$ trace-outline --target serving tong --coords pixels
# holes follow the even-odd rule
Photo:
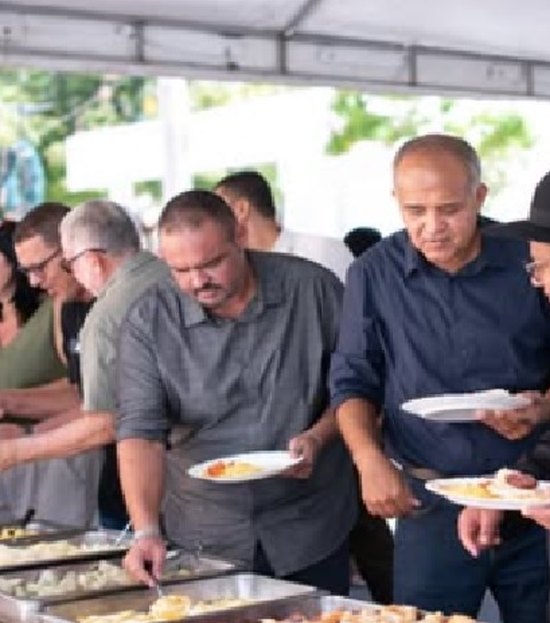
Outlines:
[[[184,548],[176,545],[176,549],[169,549],[167,552],[164,567],[165,572],[173,573],[191,567],[191,570],[197,570],[200,566],[203,547],[200,540],[194,548]],[[145,568],[151,579],[152,583],[152,587],[156,592],[158,598],[164,597],[164,593],[161,587],[160,580],[152,575],[152,566],[150,561],[145,561]],[[131,529],[131,521],[128,521],[115,540],[115,545],[120,545],[127,536]]]
[[[202,548],[200,541],[194,549],[188,549],[179,547],[176,549],[168,550],[164,566],[164,572],[173,573],[183,569],[196,568],[200,567]],[[153,583],[152,587],[156,592],[158,598],[164,597],[164,592],[161,584],[161,580],[153,576],[151,572],[151,564],[147,563],[146,568],[151,578]]]

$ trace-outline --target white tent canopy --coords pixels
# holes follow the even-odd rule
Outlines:
[[[546,0],[390,0],[90,0],[0,0],[0,53],[3,64],[96,72],[177,75],[192,77],[344,85],[368,89],[547,98],[550,94],[550,2]]]

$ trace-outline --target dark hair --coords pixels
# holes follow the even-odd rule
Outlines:
[[[66,205],[56,202],[45,202],[38,205],[25,215],[25,216],[17,225],[15,233],[15,242],[18,243],[38,235],[45,243],[51,246],[60,246],[60,234],[59,227],[61,222],[64,217],[70,210]]]
[[[345,235],[343,240],[344,242],[350,250],[354,257],[358,257],[371,246],[382,239],[380,231],[374,228],[366,227],[358,227],[351,230]]]
[[[14,235],[16,228],[16,223],[12,221],[5,221],[0,224],[0,253],[4,256],[11,267],[15,286],[14,293],[12,299],[15,305],[16,310],[24,324],[37,309],[40,303],[40,291],[36,288],[31,287],[25,274],[21,272],[18,268],[17,260],[14,247]],[[2,305],[0,302],[0,320],[4,319]]]
[[[253,170],[245,170],[247,171],[236,172],[225,177],[216,184],[215,189],[223,188],[233,199],[244,199],[248,200],[259,214],[266,218],[275,219],[276,214],[276,210],[272,192],[267,180],[258,172]]]
[[[460,137],[444,134],[427,134],[410,139],[399,148],[394,157],[393,164],[393,170],[395,175],[397,168],[405,157],[413,153],[446,153],[452,155],[462,162],[468,175],[472,188],[476,188],[481,182],[481,166],[479,158],[474,148],[466,141]]]
[[[168,201],[161,214],[159,221],[159,229],[169,232],[189,227],[194,229],[200,227],[205,221],[210,220],[220,225],[226,232],[229,240],[235,240],[236,234],[236,219],[231,209],[223,199],[214,193],[206,190],[191,190],[179,194]]]

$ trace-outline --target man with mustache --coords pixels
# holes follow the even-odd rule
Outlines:
[[[160,577],[165,551],[159,525],[162,498],[167,538],[193,551],[199,545],[219,555],[243,561],[257,572],[287,578],[345,594],[349,585],[347,537],[357,512],[351,465],[327,402],[327,366],[337,335],[342,289],[339,279],[327,269],[301,258],[244,249],[244,236],[230,207],[217,195],[204,191],[189,191],[172,198],[165,207],[159,222],[160,253],[172,272],[175,284],[163,283],[148,290],[132,308],[122,328],[119,355],[119,416],[117,422],[119,464],[123,490],[137,538],[126,559],[126,568],[139,579],[152,584],[146,565],[152,563],[152,576]],[[191,465],[209,459],[256,450],[286,450],[303,458],[293,471],[279,477],[229,485],[193,479],[186,472]]]
[[[439,476],[461,476],[487,474],[511,463],[536,444],[540,429],[520,440],[506,440],[484,423],[457,424],[427,421],[404,412],[399,405],[410,399],[433,395],[498,388],[516,390],[546,390],[550,371],[550,320],[540,295],[531,288],[522,264],[529,258],[526,245],[514,240],[501,240],[487,236],[478,219],[488,188],[482,183],[479,159],[471,146],[461,138],[445,135],[426,135],[407,141],[394,158],[394,191],[406,229],[384,239],[352,265],[348,272],[339,343],[331,363],[331,393],[339,424],[360,474],[363,499],[371,512],[384,517],[398,517],[395,537],[394,600],[431,610],[458,611],[475,617],[488,587],[499,604],[504,623],[539,623],[545,619],[548,590],[545,532],[525,517],[510,517],[502,530],[502,542],[475,559],[463,549],[455,530],[459,508],[425,490],[423,481]],[[378,429],[382,410],[382,441]]]

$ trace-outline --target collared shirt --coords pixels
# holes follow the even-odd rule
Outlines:
[[[343,241],[334,238],[294,232],[287,229],[282,229],[279,236],[271,250],[274,252],[290,254],[305,258],[318,263],[334,272],[344,283],[347,269],[354,259],[352,254]]]
[[[141,251],[126,259],[112,275],[97,298],[85,321],[80,338],[83,409],[89,411],[101,411],[116,412],[116,399],[117,351],[121,324],[130,307],[143,292],[154,284],[171,279],[170,272],[166,264],[148,251]],[[125,522],[126,512],[119,481],[114,443],[105,448],[103,468],[100,476],[98,501],[101,515]]]
[[[120,412],[118,420],[118,438],[164,439],[171,428],[164,513],[168,537],[185,546],[194,547],[200,542],[206,549],[251,563],[255,544],[260,541],[276,573],[283,575],[305,568],[332,553],[345,540],[355,517],[355,502],[350,459],[340,439],[332,441],[322,450],[310,479],[303,480],[280,477],[229,486],[190,478],[185,471],[196,462],[247,451],[286,449],[290,439],[315,424],[328,405],[327,377],[329,357],[336,343],[342,291],[341,284],[332,273],[304,259],[270,253],[250,252],[249,256],[257,281],[257,293],[238,319],[226,319],[209,316],[203,308],[174,285],[158,285],[143,296],[130,313],[123,327],[120,345]]]
[[[121,323],[131,305],[147,288],[160,281],[171,278],[167,265],[148,251],[141,251],[125,260],[109,279],[88,315],[81,332],[80,338],[83,408],[88,411],[105,411],[116,412],[116,360],[119,332]]]
[[[482,235],[481,254],[456,274],[449,274],[428,263],[412,246],[406,233],[402,231],[384,240],[355,261],[349,269],[338,348],[332,359],[330,380],[333,406],[337,406],[352,397],[365,398],[384,410],[384,438],[391,454],[405,465],[427,467],[448,475],[477,474],[490,472],[515,461],[522,452],[532,447],[541,430],[520,441],[506,440],[481,423],[451,424],[429,422],[402,411],[399,406],[408,399],[440,394],[500,388],[516,391],[547,388],[549,384],[550,360],[550,320],[548,304],[540,292],[532,287],[523,266],[528,257],[527,246],[519,241]]]

